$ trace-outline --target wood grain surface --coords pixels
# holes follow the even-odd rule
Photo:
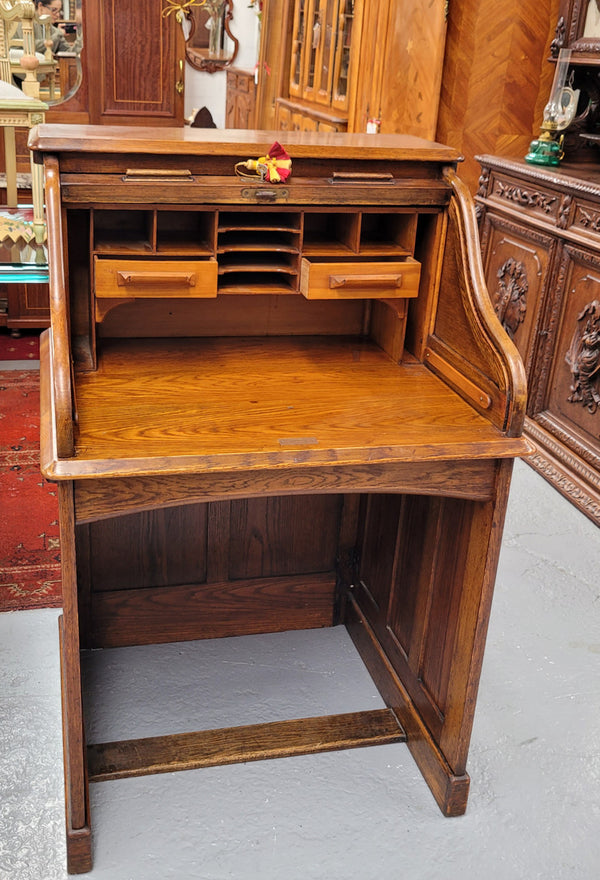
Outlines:
[[[396,365],[374,344],[355,338],[286,337],[234,339],[104,340],[97,372],[78,374],[76,389],[79,417],[75,457],[59,462],[42,462],[47,473],[57,478],[79,475],[206,472],[271,465],[275,466],[448,459],[510,456],[527,451],[527,445],[517,437],[511,441],[421,364]]]
[[[353,713],[243,726],[93,745],[88,746],[89,777],[91,782],[135,776],[289,756],[405,741],[406,737],[393,712],[387,708]]]

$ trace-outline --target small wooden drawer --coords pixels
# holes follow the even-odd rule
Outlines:
[[[336,262],[324,262],[302,259],[301,267],[300,288],[302,294],[308,299],[383,299],[417,297],[420,275],[420,263],[407,256],[404,260],[389,262],[385,261],[369,262],[352,261]]]
[[[209,298],[217,296],[217,284],[218,268],[216,260],[129,260],[107,259],[95,256],[95,293],[97,298],[116,298],[120,299],[137,298]]]

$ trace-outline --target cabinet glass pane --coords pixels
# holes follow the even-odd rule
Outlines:
[[[344,104],[348,96],[348,86],[350,59],[355,0],[342,0],[341,9],[339,19],[340,26],[336,56],[336,65],[334,87],[334,96],[335,100]]]
[[[297,0],[295,14],[294,27],[292,41],[290,83],[290,92],[297,93],[301,86],[302,72],[302,58],[303,54],[302,50],[305,38],[305,24],[307,0]]]
[[[307,35],[310,41],[308,52],[308,57],[306,77],[306,88],[310,90],[314,90],[317,59],[317,55],[322,35],[321,12],[319,4],[315,3],[312,13],[309,18],[309,30]]]
[[[336,20],[336,15],[338,4],[338,0],[327,0],[321,16],[321,32],[320,36],[322,47],[320,69],[319,92],[329,97],[333,75],[332,71],[335,48]]]

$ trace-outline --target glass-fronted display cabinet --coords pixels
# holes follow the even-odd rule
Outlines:
[[[341,0],[338,21],[338,46],[335,56],[335,62],[333,83],[332,106],[340,111],[348,111],[349,81],[352,37],[353,29],[355,0]]]

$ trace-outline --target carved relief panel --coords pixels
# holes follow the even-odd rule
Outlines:
[[[566,359],[571,369],[572,377],[571,394],[568,399],[572,403],[580,403],[592,414],[596,413],[600,404],[600,301],[594,300],[586,305],[577,318],[578,325],[574,333],[570,349],[567,353]]]
[[[482,230],[482,250],[484,254],[484,268],[487,286],[497,315],[504,328],[515,343],[525,363],[527,374],[530,382],[533,374],[535,340],[543,330],[539,325],[539,303],[545,297],[549,281],[548,267],[557,243],[549,236],[489,212],[485,218]]]
[[[564,274],[566,295],[557,323],[554,347],[554,354],[545,403],[545,410],[550,412],[557,431],[577,429],[579,435],[581,431],[600,442],[600,257],[582,249],[567,245],[564,249],[560,270]],[[600,454],[596,454],[597,459],[600,465]]]

